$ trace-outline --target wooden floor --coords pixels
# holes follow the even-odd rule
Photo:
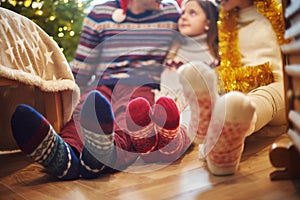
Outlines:
[[[270,173],[275,170],[270,163],[268,153],[273,142],[279,138],[286,139],[285,134],[279,136],[277,128],[273,129],[269,128],[260,133],[252,135],[246,140],[246,144],[239,171],[235,175],[229,176],[214,176],[209,174],[204,163],[198,159],[198,152],[197,148],[193,148],[180,160],[168,166],[156,165],[136,166],[129,168],[127,172],[120,172],[103,176],[99,178],[91,180],[58,181],[44,172],[42,167],[37,164],[31,162],[21,153],[17,153],[6,155],[0,155],[0,199],[6,200],[13,199],[45,200],[50,199],[70,199],[74,200],[91,199],[126,199],[135,200],[150,199],[154,200],[159,199],[181,199],[185,200],[198,199],[208,200],[212,199],[217,200],[222,199],[264,199],[271,200],[275,199],[282,200],[300,199],[300,180],[270,181]]]

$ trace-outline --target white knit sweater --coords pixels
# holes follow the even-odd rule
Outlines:
[[[178,105],[180,112],[187,106],[184,96],[183,98],[182,87],[179,81],[179,76],[176,70],[181,65],[186,63],[190,61],[201,61],[211,66],[216,65],[217,61],[210,53],[206,40],[207,36],[206,33],[198,36],[192,37],[185,37],[180,47],[177,51],[175,55],[171,59],[167,60],[165,64],[168,65],[161,75],[160,91],[155,91],[156,99],[162,96],[168,96],[174,99]],[[174,68],[170,68],[171,65]]]
[[[280,47],[278,44],[276,35],[271,25],[268,20],[257,11],[255,7],[250,7],[245,9],[240,10],[238,21],[239,31],[239,47],[241,55],[242,56],[241,61],[244,66],[256,66],[268,62],[274,67],[273,72],[275,76],[275,80],[278,81],[282,79],[282,63]]]

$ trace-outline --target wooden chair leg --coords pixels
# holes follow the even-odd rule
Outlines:
[[[44,97],[45,103],[45,115],[50,123],[51,123],[55,131],[58,132],[61,130],[63,122],[63,110],[62,106],[61,93],[57,92],[55,93],[45,93]]]

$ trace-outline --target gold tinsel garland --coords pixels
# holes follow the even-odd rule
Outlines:
[[[285,26],[284,18],[282,10],[282,5],[275,0],[254,0],[254,5],[259,12],[266,18],[269,20],[276,34],[278,42],[281,45],[285,43],[290,42],[284,38]]]
[[[242,66],[240,52],[238,46],[238,33],[237,24],[238,10],[232,10],[231,12],[227,12],[221,7],[218,24],[219,43],[220,65],[216,70],[219,77],[219,81],[218,85],[219,93],[222,93],[232,91],[240,91],[246,93],[253,89],[273,82],[274,80],[272,68],[268,62],[257,66]],[[280,45],[286,43],[284,36],[285,27],[281,4],[273,0],[254,0],[254,5],[261,14],[269,20],[275,32]]]
[[[253,66],[240,67],[232,69],[233,68],[223,68],[222,70],[218,70],[218,76],[224,78],[221,82],[220,79],[218,85],[219,87],[219,93],[225,93],[231,91],[235,91],[248,92],[260,86],[262,86],[273,82],[274,79],[272,71],[269,63],[263,63],[265,64],[258,65],[253,67]]]

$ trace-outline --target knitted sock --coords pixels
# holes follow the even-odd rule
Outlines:
[[[113,131],[114,117],[112,111],[110,102],[98,91],[92,91],[87,97],[83,105],[80,115],[80,121],[83,135],[84,139],[84,146],[81,154],[80,161],[81,163],[80,168],[80,172],[83,178],[96,178],[107,166],[111,166],[114,161],[113,155],[114,149],[114,135]]]
[[[227,175],[235,173],[238,167],[243,149],[244,145],[244,141],[248,131],[252,131],[256,120],[255,109],[248,96],[245,95],[239,92],[229,92],[216,101],[212,116],[212,121],[207,133],[207,137],[203,146],[204,148],[204,152],[207,156],[207,162],[209,170],[216,175]]]
[[[15,111],[12,116],[11,124],[13,135],[16,141],[20,148],[26,155],[42,165],[52,174],[60,179],[65,180],[75,179],[79,177],[78,167],[79,165],[79,161],[77,157],[74,153],[70,146],[62,140],[60,136],[56,134],[54,130],[50,124],[43,116],[30,106],[21,104],[23,105],[18,105]]]
[[[203,143],[210,121],[211,117],[212,109],[216,100],[219,96],[217,90],[217,83],[216,76],[213,70],[207,65],[201,62],[190,62],[185,64],[179,68],[180,80],[181,84],[184,85],[183,90],[185,96],[190,106],[191,111],[191,120],[189,128],[190,132],[195,134],[194,143],[198,144]]]
[[[141,156],[144,161],[149,162],[155,162],[157,159],[157,153],[155,152],[157,144],[157,135],[154,130],[154,125],[150,117],[151,113],[151,107],[148,101],[145,98],[139,97],[130,101],[127,107],[126,112],[126,121],[128,134],[130,135],[132,143],[136,150]]]
[[[178,133],[179,129],[180,116],[178,108],[175,102],[172,98],[168,97],[160,97],[154,105],[152,119],[155,124],[159,139],[158,145],[158,149],[160,153],[160,160],[163,162],[168,162],[176,160],[179,157],[180,151],[184,141]]]

